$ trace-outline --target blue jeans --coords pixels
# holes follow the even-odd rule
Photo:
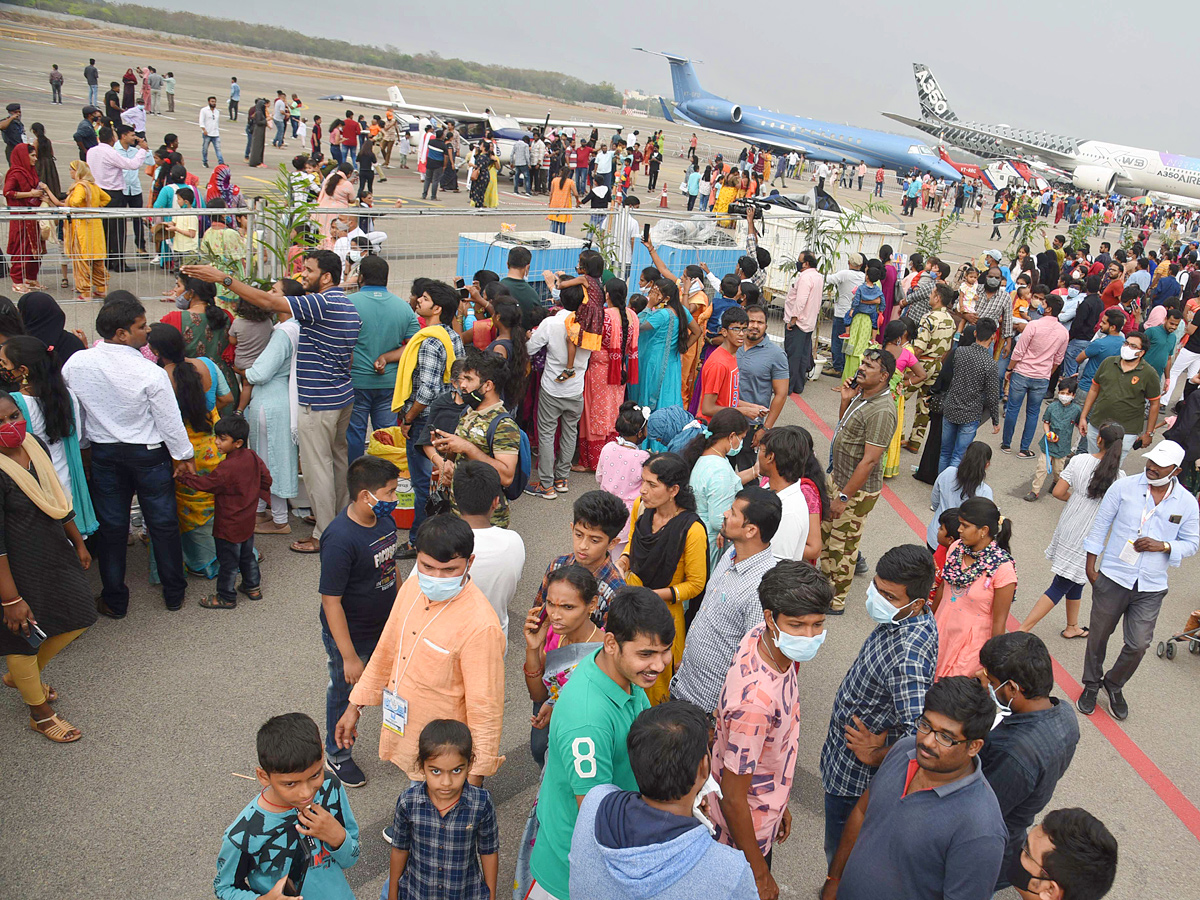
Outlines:
[[[428,499],[432,469],[432,463],[422,450],[409,439],[406,443],[406,452],[414,498],[414,515],[409,534],[409,542],[414,542],[420,526],[426,518],[425,506]],[[409,435],[417,435],[424,430],[426,422],[424,414],[413,421]]]
[[[350,146],[344,145],[342,147],[343,161],[348,162],[352,165],[357,165],[357,148],[351,144]]]
[[[99,106],[99,99],[98,84],[89,84],[88,87],[89,97],[88,104],[94,106]]]
[[[957,466],[961,460],[966,448],[973,441],[980,423],[976,422],[958,425],[943,418],[941,450],[938,469],[939,474],[949,466]]]
[[[1061,377],[1065,378],[1078,372],[1080,368],[1080,364],[1076,360],[1078,355],[1091,342],[1086,339],[1072,339],[1068,343],[1062,365]]]
[[[255,551],[253,534],[249,539],[243,542],[237,543],[214,537],[216,552],[219,568],[216,581],[217,594],[220,599],[226,601],[236,601],[236,577],[241,574],[243,587],[248,590],[259,588],[261,581],[260,569]]]
[[[825,792],[825,829],[824,848],[827,861],[827,866],[831,864],[841,838],[846,823],[860,797],[835,795]]]
[[[331,143],[330,144],[330,156],[338,165],[343,161],[342,148],[340,144]]]
[[[1002,445],[1010,446],[1022,404],[1026,404],[1025,418],[1020,447],[1021,452],[1028,452],[1035,434],[1041,410],[1041,404],[1049,384],[1049,380],[1031,378],[1014,371],[1011,375],[1004,423]]]
[[[274,123],[276,127],[276,134],[272,141],[272,146],[282,147],[284,144],[286,124],[286,120],[275,120]]]
[[[550,221],[550,230],[554,233],[562,235],[565,235],[566,223],[564,222]]]
[[[246,134],[247,141],[244,156],[244,160],[248,161],[252,149],[253,137],[253,129],[250,129]]]
[[[352,750],[339,748],[336,744],[335,735],[337,722],[346,711],[352,686],[345,681],[344,668],[342,654],[329,631],[322,626],[322,641],[327,654],[329,679],[326,692],[326,721],[325,746],[328,759],[336,764],[351,758]],[[355,648],[363,664],[367,663],[374,649],[373,645],[366,653],[360,652],[360,648]]]
[[[839,317],[835,317],[832,330],[830,343],[831,349],[831,364],[834,369],[838,371],[842,371],[845,363],[845,355],[843,351],[843,340],[841,336],[842,329],[842,323]]]
[[[577,190],[582,197],[586,192],[587,172],[587,168],[576,168],[574,171],[574,178]]]
[[[150,538],[165,601],[169,608],[178,608],[185,595],[186,583],[176,505],[172,461],[164,445],[150,451],[145,445],[110,444],[92,444],[92,499],[99,526],[93,539],[102,583],[102,600],[114,613],[122,614],[128,610],[129,589],[125,583],[127,542],[131,501],[136,492]]]
[[[522,183],[524,183],[527,195],[532,195],[532,184],[529,166],[516,166],[514,176],[514,193],[519,193],[521,188]]]
[[[210,144],[215,150],[218,164],[224,164],[221,148],[219,136],[211,136],[206,134],[202,136],[202,161],[203,165],[208,166],[208,152]]]
[[[1087,427],[1087,451],[1093,454],[1099,452],[1098,437],[1098,428],[1090,422]],[[1123,436],[1122,443],[1122,448],[1120,462],[1123,466],[1125,459],[1131,451],[1134,443],[1140,435],[1136,433],[1127,433]]]
[[[352,462],[366,453],[368,418],[373,430],[392,427],[397,424],[398,416],[392,409],[392,396],[394,392],[392,388],[376,389],[364,389],[354,388],[354,404],[346,434],[348,447],[348,461]]]
[[[611,171],[607,173],[603,173],[595,172],[593,178],[593,183],[602,184],[611,188],[613,181],[613,174]]]
[[[425,174],[425,178],[422,189],[422,198],[436,200],[442,174],[442,166],[432,167],[427,166]],[[428,197],[430,189],[432,189],[432,196]]]

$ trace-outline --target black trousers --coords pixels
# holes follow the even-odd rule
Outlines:
[[[111,269],[123,262],[124,255],[126,227],[124,218],[104,218],[104,227],[107,251],[106,256],[107,266]],[[127,207],[127,197],[120,190],[109,192],[110,199],[106,207],[110,209]]]
[[[657,168],[650,168],[647,186],[647,192],[655,190],[659,173]]]
[[[812,349],[813,334],[802,330],[799,326],[793,328],[785,326],[784,341],[784,349],[788,360],[789,378],[789,393],[802,394],[809,374],[814,364]]]
[[[238,109],[239,101],[233,100],[231,99],[228,104],[228,111],[230,120],[236,121],[238,116]]]
[[[133,230],[135,246],[140,250],[145,251],[146,247],[145,224],[144,219],[140,216],[133,219]],[[133,195],[124,195],[124,205],[128,208],[144,208],[144,195],[140,193]]]

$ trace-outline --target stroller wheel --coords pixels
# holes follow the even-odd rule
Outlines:
[[[1156,650],[1156,654],[1159,658],[1163,658],[1165,654],[1166,648],[1165,642],[1161,641],[1157,644]]]
[[[1177,645],[1173,641],[1167,643],[1166,648],[1166,655],[1167,659],[1174,659],[1176,654],[1176,649]]]
[[[1189,652],[1193,654],[1200,654],[1200,642],[1194,641],[1189,641]]]

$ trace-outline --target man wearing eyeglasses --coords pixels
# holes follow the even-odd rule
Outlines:
[[[1125,337],[1118,356],[1105,359],[1097,368],[1085,401],[1080,419],[1080,433],[1087,437],[1089,453],[1098,453],[1098,428],[1111,421],[1121,424],[1125,431],[1121,456],[1122,463],[1140,436],[1139,446],[1149,447],[1157,421],[1160,404],[1160,379],[1154,368],[1143,359],[1147,343],[1145,333],[1136,330]]]
[[[728,407],[737,408],[751,420],[762,418],[770,411],[767,407],[741,400],[739,390],[739,368],[736,354],[744,344],[748,330],[749,316],[739,305],[725,310],[721,317],[721,344],[712,352],[704,363],[700,377],[701,398],[698,418],[706,424],[719,409]]]
[[[1023,898],[1070,898],[1074,900],[1098,900],[1107,894],[1115,880],[1118,852],[1118,842],[1100,820],[1083,809],[1070,808],[1051,811],[1040,824],[1031,830],[1020,853],[1009,865],[1006,876]]]
[[[917,735],[896,741],[848,819],[820,896],[824,900],[875,900],[885,884],[887,895],[912,900],[940,900],[946,896],[962,900],[990,899],[1002,862],[1007,834],[997,799],[976,758],[993,722],[996,708],[988,692],[973,678],[955,675],[936,682],[927,690],[923,715],[916,722]]]

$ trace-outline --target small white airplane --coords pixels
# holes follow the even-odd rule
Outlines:
[[[398,87],[394,85],[388,88],[388,100],[383,100],[339,94],[318,98],[327,101],[345,103],[349,106],[361,106],[393,110],[402,123],[418,136],[423,132],[426,124],[455,122],[460,139],[470,144],[482,139],[490,133],[498,149],[501,167],[511,164],[513,144],[531,134],[534,127],[544,131],[555,129],[572,133],[579,130],[608,129],[620,132],[623,126],[591,120],[550,119],[549,114],[543,119],[498,115],[488,108],[482,113],[473,113],[464,105],[462,110],[426,106],[407,103]]]

